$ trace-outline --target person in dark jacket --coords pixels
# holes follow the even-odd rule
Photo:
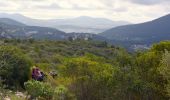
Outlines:
[[[39,81],[43,81],[44,79],[45,74],[41,71],[40,71],[38,67],[34,67],[32,70],[32,79]]]

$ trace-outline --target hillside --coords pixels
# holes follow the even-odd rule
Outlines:
[[[28,38],[43,39],[53,39],[58,40],[59,38],[59,40],[64,38],[65,34],[64,32],[51,28],[44,27],[32,26],[27,26],[20,24],[18,26],[17,22],[15,23],[12,22],[16,22],[12,20],[8,20],[8,22],[4,22],[6,21],[2,22],[4,23],[0,22],[0,37],[3,38],[17,38],[24,39]]]
[[[123,49],[117,47],[113,45],[110,45],[105,42],[97,42],[77,40],[75,41],[50,41],[46,40],[42,41],[30,39],[26,40],[14,39],[2,39],[0,42],[0,65],[3,67],[0,67],[0,76],[2,80],[0,82],[0,96],[2,99],[7,98],[11,98],[11,100],[28,100],[32,98],[40,100],[57,100],[61,98],[64,100],[114,100],[115,98],[119,100],[137,100],[133,98],[148,100],[169,100],[169,89],[168,85],[170,84],[169,77],[170,41],[164,41],[158,44],[154,44],[151,49],[147,51],[130,54]],[[45,74],[42,81],[39,81],[35,79],[30,77],[35,66],[42,72]]]
[[[64,32],[58,30],[54,28],[43,27],[35,26],[28,26],[26,25],[11,19],[4,18],[0,18],[0,36],[1,38],[18,39],[28,39],[45,40],[43,39],[50,40],[66,40],[70,39],[75,40],[79,39],[83,40],[87,40],[102,41],[107,41],[107,39],[101,36],[95,34],[85,33],[73,33],[67,34]]]
[[[40,61],[40,59],[44,59],[48,60],[51,59],[51,56],[59,55],[66,56],[70,57],[81,56],[87,53],[92,53],[96,55],[108,58],[108,59],[114,55],[122,49],[108,44],[105,42],[101,42],[95,41],[97,42],[89,41],[79,40],[71,41],[63,40],[65,41],[60,41],[42,40],[34,40],[30,39],[26,40],[14,39],[2,39],[0,42],[1,45],[14,45],[21,49],[26,53],[33,59],[36,61]],[[39,52],[41,55],[41,57],[39,57]],[[109,52],[104,52],[107,51]]]
[[[158,42],[162,40],[170,40],[170,15],[167,15],[160,18],[153,20],[152,21],[139,24],[127,25],[114,28],[113,28],[109,30],[105,31],[102,33],[100,35],[105,37],[111,40],[115,40],[126,43],[139,44],[144,44],[149,45],[155,42]]]

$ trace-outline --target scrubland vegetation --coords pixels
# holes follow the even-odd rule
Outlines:
[[[127,51],[122,48],[111,45],[105,42],[83,41],[50,41],[20,40],[11,40],[5,39],[0,41],[0,76],[1,80],[0,84],[1,98],[8,96],[12,98],[16,98],[18,100],[15,96],[13,92],[17,91],[21,91],[26,95],[25,99],[30,97],[35,99],[36,98],[39,100],[169,100],[170,98],[170,41],[164,41],[153,45],[149,50],[145,51],[140,51],[132,53],[128,53]],[[43,82],[35,81],[31,79],[31,67],[35,65],[38,66],[46,75]],[[54,77],[50,76],[50,71],[52,71],[58,74]],[[7,92],[12,91],[11,94]]]

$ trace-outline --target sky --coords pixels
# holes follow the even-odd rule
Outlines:
[[[18,13],[32,18],[41,19],[49,19],[68,18],[72,18],[82,16],[88,16],[98,18],[107,18],[116,21],[126,21],[134,23],[138,23],[148,21],[162,16],[170,13],[170,0],[0,0],[0,13]]]

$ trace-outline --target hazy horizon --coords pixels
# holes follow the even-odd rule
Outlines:
[[[7,13],[3,12],[1,13],[0,11],[0,14],[4,14],[15,15],[20,15],[24,17],[26,17],[32,19],[45,21],[52,20],[56,20],[69,19],[73,19],[82,17],[97,18],[101,19],[99,18],[104,19],[105,19],[113,21],[117,21],[128,22],[130,24],[131,23],[132,24],[136,24],[146,22],[151,21],[156,19],[167,15],[170,14],[170,13],[165,14],[158,17],[156,17],[146,20],[138,22],[133,22],[125,20],[121,19],[123,20],[120,19],[120,20],[109,19],[111,18],[100,17],[88,16],[84,15],[80,16],[68,17],[61,17],[47,18],[42,18],[44,17],[40,18],[34,17],[25,15],[20,13]]]
[[[169,4],[170,6],[170,1],[168,0],[117,0],[86,0],[82,2],[82,0],[31,0],[5,0],[0,0],[0,13],[6,13],[11,14],[15,13],[23,15],[31,18],[38,19],[56,19],[73,18],[81,16],[87,16],[95,18],[106,18],[115,21],[127,21],[133,23],[138,23],[152,20],[168,14],[170,13],[170,9]]]

